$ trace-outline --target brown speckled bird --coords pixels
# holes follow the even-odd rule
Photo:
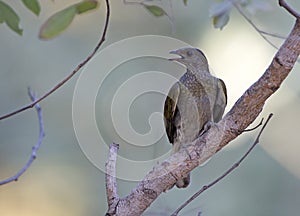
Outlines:
[[[190,144],[208,128],[211,123],[220,121],[224,112],[225,107],[227,103],[227,97],[226,86],[222,80],[210,74],[207,60],[204,54],[199,49],[188,47],[169,52],[180,56],[181,57],[170,59],[184,65],[187,70],[182,76],[179,81],[172,86],[165,101],[164,110],[164,121],[167,135],[170,142],[173,146],[172,153],[173,154],[180,150],[186,144]],[[188,186],[190,182],[190,175],[189,173],[177,180],[176,185],[179,188],[184,188]]]

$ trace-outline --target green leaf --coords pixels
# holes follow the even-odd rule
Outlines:
[[[76,14],[80,14],[88,11],[93,9],[97,7],[97,1],[93,0],[88,0],[81,2],[68,7],[56,13],[49,18],[41,27],[39,37],[42,39],[50,39],[55,37],[61,33],[70,25],[74,18]]]
[[[0,23],[1,23],[5,22],[10,29],[14,31],[20,35],[22,35],[23,30],[19,27],[20,18],[19,17],[16,13],[10,6],[5,3],[1,1],[0,2]]]
[[[212,17],[213,24],[215,28],[217,28],[222,29],[228,22],[230,17],[230,13],[233,6],[231,1],[229,0],[225,0],[225,1],[218,3],[215,4],[211,7],[210,12],[210,17]]]
[[[187,6],[187,1],[189,0],[183,0],[184,5]]]
[[[166,13],[163,9],[158,6],[154,5],[144,5],[145,8],[153,15],[157,17],[159,17],[165,15]]]
[[[41,27],[39,37],[42,39],[49,39],[54,37],[58,35],[68,27],[72,21],[76,13],[77,13],[76,8],[77,7],[72,6],[56,13],[49,18]]]
[[[77,13],[80,14],[96,8],[98,4],[99,3],[95,0],[88,0],[90,1],[85,1],[77,4],[76,9],[77,9]]]
[[[38,1],[36,0],[22,0],[23,4],[31,11],[36,15],[38,16],[40,12],[40,6]]]
[[[223,13],[225,14],[220,14],[222,15],[212,17],[213,21],[213,26],[216,28],[218,28],[222,30],[225,25],[229,22],[229,17],[230,19],[229,13]]]

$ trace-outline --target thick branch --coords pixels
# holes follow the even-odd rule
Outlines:
[[[283,81],[292,69],[300,53],[300,21],[297,20],[290,34],[278,51],[272,61],[270,65],[265,72],[240,98],[233,107],[219,123],[211,127],[211,129],[204,134],[185,149],[183,149],[152,169],[129,195],[118,202],[115,215],[141,215],[159,195],[173,186],[177,179],[190,171],[205,161],[239,135],[253,122],[262,110],[265,102],[280,86]]]
[[[5,119],[22,112],[26,110],[34,107],[35,105],[43,100],[53,93],[62,86],[74,76],[81,69],[90,61],[99,49],[103,43],[104,43],[108,27],[110,15],[110,9],[109,0],[106,0],[106,9],[107,7],[106,18],[105,23],[101,38],[100,39],[98,43],[92,52],[79,64],[77,66],[72,72],[61,81],[57,84],[51,89],[39,98],[36,99],[29,104],[10,113],[0,116],[0,120],[1,120]]]
[[[44,128],[43,124],[42,111],[40,105],[37,103],[35,106],[37,112],[39,125],[39,135],[37,143],[32,147],[32,151],[29,159],[23,168],[18,171],[15,175],[9,178],[2,181],[0,181],[0,185],[2,185],[15,181],[17,181],[22,174],[28,169],[36,158],[36,156],[37,152],[41,145],[44,137]],[[36,99],[36,98],[33,92],[29,89],[28,88],[28,93],[31,100],[31,101],[35,101]]]

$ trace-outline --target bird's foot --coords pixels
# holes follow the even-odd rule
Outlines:
[[[199,137],[201,136],[206,132],[214,125],[217,124],[212,121],[208,121],[204,126],[202,131],[200,132]]]

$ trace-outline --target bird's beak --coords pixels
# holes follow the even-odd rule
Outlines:
[[[174,61],[179,61],[183,59],[183,56],[180,54],[178,50],[175,50],[171,51],[168,53],[172,54],[180,56],[181,57],[173,58],[171,58],[167,60]]]

